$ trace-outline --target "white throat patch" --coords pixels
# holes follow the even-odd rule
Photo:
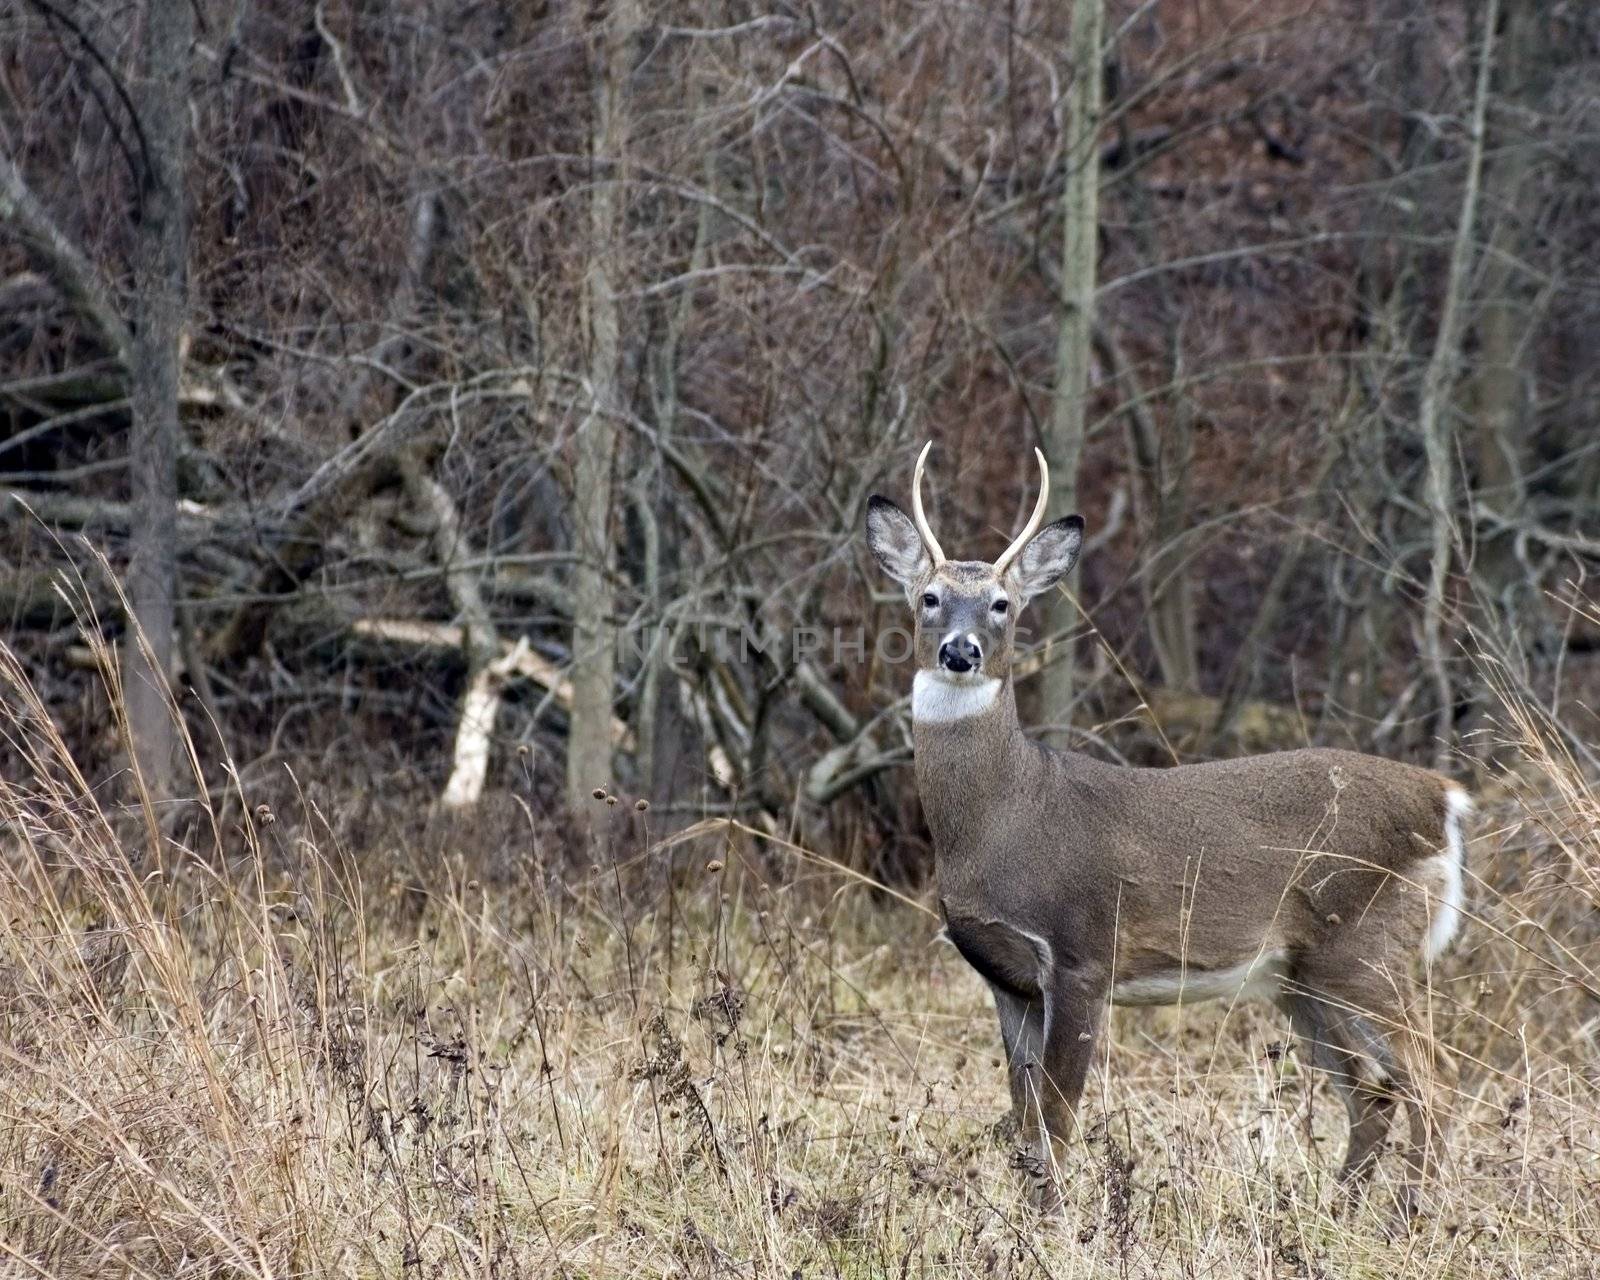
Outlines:
[[[943,723],[968,718],[987,710],[995,701],[1002,683],[999,678],[982,676],[971,679],[953,679],[932,671],[918,671],[914,677],[912,697],[912,714],[914,723]]]

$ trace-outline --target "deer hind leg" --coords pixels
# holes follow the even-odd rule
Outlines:
[[[1437,1098],[1440,1088],[1453,1083],[1449,1064],[1440,1062],[1431,1037],[1415,1027],[1406,1015],[1400,1026],[1390,1036],[1397,1061],[1394,1076],[1395,1089],[1406,1102],[1409,1130],[1406,1157],[1408,1176],[1400,1198],[1401,1211],[1408,1219],[1421,1211],[1428,1188],[1437,1180],[1445,1148]],[[1413,1000],[1408,1002],[1407,1010],[1416,1007]]]
[[[1408,1122],[1407,1179],[1398,1198],[1402,1212],[1409,1217],[1420,1209],[1422,1195],[1435,1176],[1443,1147],[1431,1096],[1435,1073],[1430,1042],[1413,1028],[1410,1017],[1414,993],[1409,979],[1395,982],[1368,969],[1361,974],[1370,981],[1350,981],[1344,976],[1320,982],[1314,992],[1294,998],[1300,1019],[1312,1024],[1314,1037],[1330,1046],[1324,1053],[1325,1066],[1344,1095],[1350,1118],[1350,1142],[1339,1179],[1353,1192],[1359,1192],[1371,1176],[1398,1102],[1405,1102]]]
[[[1437,1176],[1444,1149],[1435,1096],[1441,1077],[1431,1036],[1414,1021],[1418,1010],[1417,992],[1409,978],[1392,983],[1385,980],[1376,993],[1369,987],[1364,1011],[1345,1015],[1345,1026],[1366,1061],[1378,1064],[1387,1078],[1387,1088],[1407,1106],[1408,1140],[1405,1152],[1407,1175],[1399,1193],[1399,1208],[1407,1219],[1421,1211],[1425,1194]],[[1355,1004],[1356,995],[1352,992],[1349,1003]]]
[[[1282,1003],[1310,1061],[1328,1076],[1345,1106],[1350,1127],[1346,1156],[1338,1176],[1340,1183],[1352,1192],[1358,1192],[1370,1177],[1392,1123],[1398,1099],[1386,1080],[1354,1048],[1337,1010],[1315,996],[1297,993],[1285,997]]]
[[[1350,1135],[1345,1159],[1339,1174],[1340,1181],[1354,1195],[1362,1191],[1375,1170],[1395,1112],[1404,1095],[1405,1076],[1387,1039],[1368,1016],[1348,1010],[1330,1011],[1332,1035],[1344,1046],[1342,1056],[1346,1064],[1346,1105],[1350,1115]]]

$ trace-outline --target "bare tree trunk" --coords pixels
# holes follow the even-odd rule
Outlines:
[[[1063,234],[1061,281],[1062,303],[1051,414],[1044,435],[1043,450],[1051,468],[1051,519],[1076,509],[1078,469],[1085,438],[1087,398],[1092,351],[1098,239],[1099,136],[1102,111],[1102,65],[1103,0],[1074,0],[1071,29],[1072,84],[1067,96],[1061,136],[1071,141],[1065,148],[1066,168],[1062,202]],[[1070,719],[1073,700],[1074,672],[1070,643],[1060,642],[1042,674],[1041,711],[1046,725],[1064,728]],[[1075,608],[1061,592],[1051,593],[1041,624],[1046,636],[1065,636],[1076,623]]]
[[[1218,697],[1216,715],[1208,731],[1213,748],[1224,741],[1247,700],[1253,696],[1262,669],[1268,640],[1277,627],[1290,587],[1300,573],[1303,559],[1312,542],[1313,522],[1356,410],[1353,393],[1340,413],[1324,432],[1321,458],[1308,491],[1303,514],[1296,521],[1244,639],[1229,666]]]
[[[1147,525],[1150,550],[1139,573],[1147,605],[1147,627],[1163,682],[1170,688],[1188,692],[1199,691],[1199,665],[1187,536],[1191,532],[1188,505],[1188,484],[1193,452],[1194,409],[1185,385],[1183,309],[1174,297],[1169,275],[1158,272],[1153,281],[1165,327],[1171,370],[1170,414],[1168,430],[1163,432],[1144,400],[1144,391],[1130,362],[1124,358],[1108,325],[1097,326],[1100,348],[1119,386],[1125,382],[1132,456],[1144,481],[1143,496],[1149,510]],[[1153,265],[1163,260],[1158,221],[1144,174],[1136,168],[1128,178],[1138,247],[1145,263]],[[1135,145],[1125,113],[1119,120],[1119,138],[1130,155]]]
[[[138,198],[133,255],[134,296],[129,398],[132,412],[131,465],[134,517],[130,531],[129,598],[143,641],[128,644],[126,702],[135,760],[152,797],[172,795],[176,734],[166,692],[174,644],[177,548],[176,533],[178,411],[182,332],[186,308],[186,217],[185,202],[188,72],[193,29],[192,0],[149,0],[136,103],[147,149]]]
[[[1427,459],[1426,497],[1431,521],[1430,565],[1423,620],[1423,657],[1438,703],[1435,720],[1436,758],[1442,764],[1447,757],[1454,718],[1454,701],[1444,645],[1445,588],[1456,532],[1451,510],[1453,487],[1452,433],[1446,419],[1458,368],[1482,170],[1486,112],[1499,0],[1488,0],[1483,27],[1483,39],[1470,125],[1470,145],[1457,228],[1450,259],[1437,335],[1425,373],[1419,408],[1419,429]]]
[[[1425,187],[1434,170],[1433,132],[1423,126],[1429,103],[1423,65],[1422,29],[1428,15],[1409,0],[1377,0],[1373,27],[1370,202],[1362,215],[1371,232],[1360,245],[1361,306],[1366,345],[1356,364],[1365,407],[1354,425],[1353,454],[1374,464],[1352,468],[1346,503],[1362,527],[1377,528],[1397,486],[1385,460],[1393,425],[1414,419],[1414,405],[1400,393],[1415,381],[1403,375],[1422,361],[1415,339],[1421,275],[1417,265],[1423,210],[1432,206]],[[1377,722],[1395,703],[1384,694],[1379,677],[1383,655],[1401,642],[1402,619],[1393,599],[1376,576],[1358,572],[1346,580],[1338,567],[1329,571],[1353,596],[1353,616],[1334,619],[1361,639],[1333,657],[1334,670],[1355,675],[1349,687],[1350,711],[1363,722]]]
[[[573,700],[566,775],[568,802],[575,814],[588,813],[593,789],[608,785],[612,777],[610,722],[614,697],[616,654],[610,574],[614,556],[610,529],[613,473],[618,440],[616,413],[621,401],[621,347],[619,310],[616,297],[616,261],[625,229],[625,162],[628,137],[627,80],[631,71],[631,38],[639,23],[634,0],[613,0],[604,20],[593,139],[594,154],[611,162],[593,184],[590,211],[591,247],[585,282],[585,302],[590,361],[590,409],[575,442],[573,507],[577,561],[573,578]]]
[[[1172,295],[1165,273],[1156,275],[1155,284],[1167,330],[1167,344],[1171,361],[1170,427],[1164,434],[1147,402],[1141,381],[1109,325],[1097,325],[1095,344],[1125,404],[1131,455],[1143,484],[1135,490],[1145,508],[1148,550],[1139,575],[1146,604],[1147,629],[1163,683],[1173,690],[1198,692],[1199,668],[1191,579],[1188,570],[1188,477],[1193,451],[1193,408],[1183,383],[1185,371],[1182,312]],[[1154,221],[1142,177],[1135,175],[1131,182],[1140,249],[1147,264],[1160,261],[1160,246],[1151,230]]]
[[[1149,615],[1149,633],[1165,685],[1189,693],[1199,691],[1200,679],[1192,580],[1189,570],[1188,472],[1192,457],[1194,409],[1185,391],[1175,393],[1169,439],[1162,442],[1156,466],[1146,472],[1155,489],[1155,512],[1144,579]],[[1181,381],[1184,365],[1174,332],[1174,381]]]
[[[1485,254],[1478,274],[1477,365],[1466,400],[1474,424],[1470,456],[1475,469],[1475,504],[1516,525],[1526,516],[1529,427],[1534,411],[1534,381],[1526,354],[1542,326],[1546,292],[1536,287],[1524,259],[1545,211],[1542,202],[1527,199],[1538,141],[1548,124],[1543,112],[1552,75],[1551,53],[1545,46],[1546,8],[1535,0],[1503,0],[1503,19],[1494,79],[1496,84],[1484,178]],[[1471,568],[1476,598],[1483,604],[1481,642],[1505,662],[1520,665],[1545,642],[1557,644],[1537,579],[1513,536],[1486,539],[1475,548]],[[1480,737],[1483,750],[1489,750],[1491,739]]]
[[[693,314],[695,295],[686,289],[680,297],[657,303],[648,367],[658,444],[638,470],[633,489],[643,546],[641,588],[647,599],[650,620],[637,701],[635,763],[640,792],[653,800],[665,798],[658,762],[657,739],[663,714],[670,709],[664,689],[671,643],[662,584],[678,557],[666,503],[662,446],[671,442],[677,431],[679,412],[679,362],[682,339]],[[709,200],[700,204],[686,268],[689,273],[701,272],[711,260],[712,210]],[[708,147],[702,168],[705,189],[715,198],[718,188],[718,155],[716,147]],[[698,100],[707,117],[707,137],[716,138],[712,117],[715,97],[702,85]]]
[[[1375,132],[1372,142],[1374,158],[1386,155],[1389,122],[1393,120],[1396,136],[1394,170],[1381,160],[1373,187],[1378,199],[1370,214],[1376,233],[1362,248],[1364,278],[1372,292],[1367,301],[1370,313],[1381,315],[1392,302],[1386,295],[1392,292],[1403,322],[1409,324],[1415,312],[1418,283],[1412,244],[1423,199],[1419,177],[1434,148],[1430,132],[1422,126],[1427,104],[1423,59],[1422,29],[1427,14],[1410,0],[1380,0],[1380,20],[1376,27],[1376,84],[1380,101],[1386,101],[1387,110],[1373,112]],[[1390,290],[1379,287],[1386,282],[1380,260],[1389,253],[1395,256]]]
[[[1514,518],[1521,503],[1521,428],[1526,406],[1526,381],[1521,359],[1533,317],[1522,298],[1520,258],[1524,245],[1522,191],[1532,169],[1533,133],[1527,114],[1537,109],[1543,95],[1536,83],[1548,76],[1542,65],[1542,16],[1531,0],[1514,0],[1507,7],[1499,59],[1500,107],[1506,122],[1495,130],[1495,159],[1484,174],[1485,196],[1494,219],[1481,274],[1482,305],[1477,328],[1481,353],[1476,381],[1477,426],[1475,456],[1480,490],[1499,512]]]

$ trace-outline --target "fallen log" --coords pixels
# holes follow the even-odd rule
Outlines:
[[[464,654],[466,642],[465,628],[455,624],[395,619],[356,619],[349,628],[355,636],[378,642]],[[570,711],[572,692],[571,683],[560,666],[529,648],[525,648],[513,661],[508,661],[514,651],[511,646],[504,646],[492,661],[506,663],[504,677],[526,679],[547,690],[558,705]],[[614,743],[623,750],[632,750],[632,734],[626,723],[614,715],[611,730]]]
[[[9,488],[0,490],[0,522],[22,519],[36,519],[44,525],[79,531],[89,529],[128,530],[132,519],[132,504],[118,501],[83,497],[57,491]],[[229,521],[224,513],[200,503],[181,498],[177,504],[180,536],[207,537]]]

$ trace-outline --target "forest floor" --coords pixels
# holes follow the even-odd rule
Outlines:
[[[1461,1062],[1444,1186],[1409,1232],[1393,1233],[1388,1195],[1400,1161],[1389,1152],[1368,1205],[1342,1207],[1331,1178],[1344,1143],[1343,1108],[1302,1065],[1276,1015],[1254,1007],[1115,1012],[1091,1079],[1064,1214],[1043,1222],[1028,1210],[1001,1117],[1008,1103],[993,1012],[983,985],[937,934],[927,907],[720,824],[678,842],[653,840],[650,814],[615,804],[611,849],[578,859],[536,833],[488,857],[467,825],[438,831],[427,855],[376,834],[348,848],[314,808],[279,814],[227,796],[191,836],[157,845],[109,821],[24,692],[9,700],[11,743],[32,754],[33,776],[0,783],[0,1276],[418,1276],[1590,1276],[1600,1238],[1600,1074],[1594,978],[1596,811],[1587,790],[1490,804],[1473,847],[1475,919],[1432,987],[1436,1025]]]

